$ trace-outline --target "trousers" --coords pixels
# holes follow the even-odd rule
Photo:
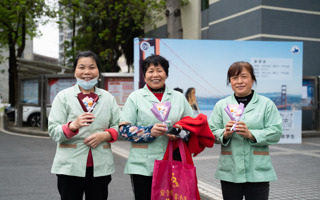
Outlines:
[[[112,179],[110,175],[99,177],[93,177],[93,167],[87,167],[86,172],[86,177],[79,177],[64,175],[57,175],[57,182],[58,190],[60,194],[62,200],[82,200],[85,193],[85,200],[108,200],[108,186]]]
[[[269,182],[261,182],[253,183],[249,182],[243,183],[235,183],[223,181],[221,181],[221,185],[223,198],[225,200],[242,200],[244,195],[245,199],[246,200],[268,200],[269,194]]]
[[[141,175],[131,174],[130,176],[135,200],[150,200],[151,198],[152,179],[152,176],[145,176]]]

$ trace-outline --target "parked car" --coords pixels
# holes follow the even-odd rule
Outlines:
[[[9,120],[14,120],[15,118],[15,108],[11,107],[11,105],[7,106],[9,107],[6,107],[4,111]]]
[[[40,107],[30,106],[25,106],[23,107],[22,116],[22,121],[23,123],[27,123],[30,126],[36,127],[40,127],[41,125],[41,109]],[[6,108],[5,107],[5,112],[9,120],[15,120],[15,108],[13,108],[10,106]],[[51,108],[49,106],[47,109],[47,118],[49,114]]]

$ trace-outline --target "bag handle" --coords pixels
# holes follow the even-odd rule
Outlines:
[[[179,150],[183,165],[184,164],[186,164],[186,158],[184,146],[183,142],[181,138],[178,139],[179,146]],[[171,140],[170,139],[168,144],[169,146],[169,161],[173,161],[173,141]]]

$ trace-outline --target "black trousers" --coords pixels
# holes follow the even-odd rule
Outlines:
[[[131,174],[130,176],[135,200],[150,200],[151,198],[152,179],[152,176],[147,176]]]
[[[87,167],[86,172],[86,177],[79,177],[63,175],[57,175],[58,179],[57,183],[59,192],[62,200],[83,200],[83,194],[85,194],[85,200],[107,200],[108,196],[108,185],[111,181],[111,175],[99,177],[93,177],[93,167]]]
[[[223,197],[224,200],[242,200],[244,195],[245,199],[246,200],[268,200],[269,194],[269,182],[262,182],[252,183],[248,182],[244,183],[235,183],[223,181],[221,181],[221,185]]]

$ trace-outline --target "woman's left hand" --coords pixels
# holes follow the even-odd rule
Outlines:
[[[236,133],[239,135],[243,136],[244,138],[248,138],[248,139],[256,141],[255,140],[255,138],[254,137],[249,130],[246,124],[242,121],[238,122],[237,122],[235,127],[236,129]]]
[[[162,123],[157,123],[155,124],[154,124],[152,129],[151,130],[151,134],[154,138],[155,137],[161,136],[166,134],[167,128],[166,130],[166,125]]]
[[[96,148],[100,143],[104,141],[108,141],[112,140],[112,138],[111,134],[107,131],[105,132],[99,132],[92,134],[85,139],[84,142],[84,143],[92,148]]]
[[[174,141],[179,139],[180,138],[176,136],[171,134],[167,134],[167,136],[168,136],[170,140]],[[182,131],[183,127],[181,125],[177,124],[176,123],[175,127],[181,129]]]

